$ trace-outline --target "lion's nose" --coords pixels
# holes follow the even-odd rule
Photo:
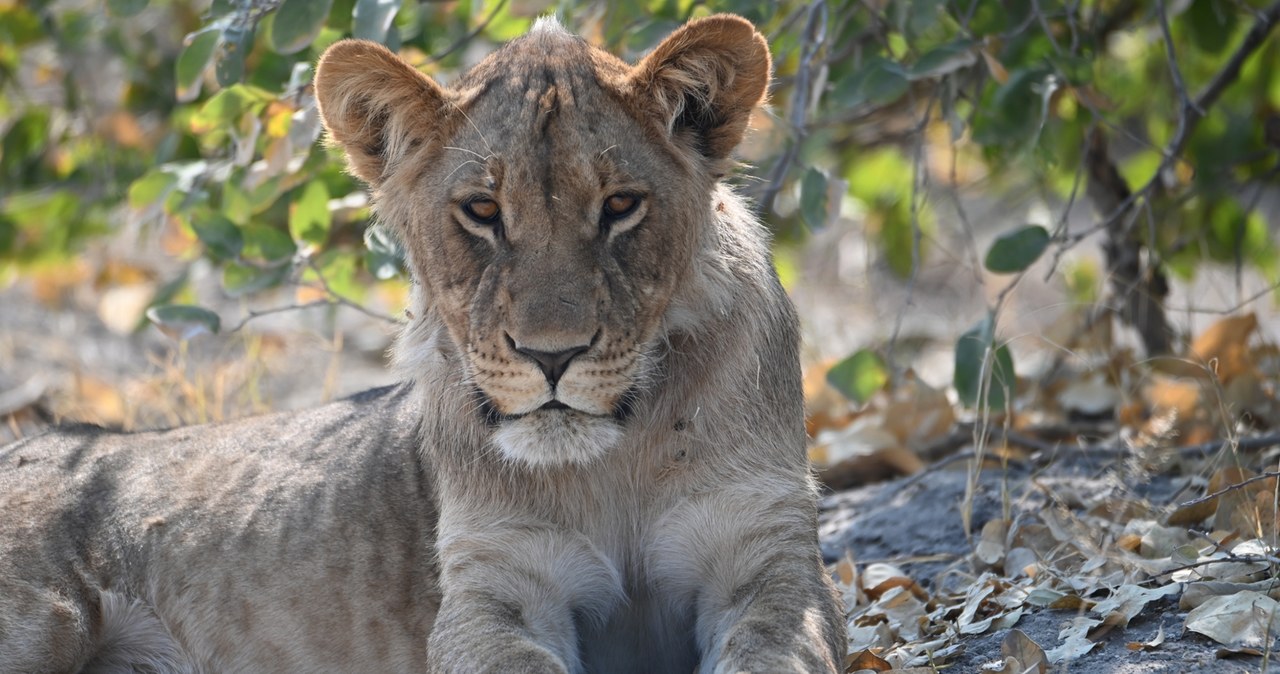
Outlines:
[[[555,387],[573,359],[590,348],[590,344],[586,344],[559,351],[552,352],[542,351],[522,347],[513,340],[512,344],[515,351],[535,361],[552,387]]]

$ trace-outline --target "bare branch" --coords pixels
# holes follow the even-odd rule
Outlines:
[[[1181,75],[1177,60],[1167,14],[1167,10],[1164,0],[1157,0],[1156,4],[1159,21],[1165,47],[1167,60],[1175,90],[1178,94],[1183,110],[1193,109],[1194,104],[1190,99],[1188,91]],[[1197,109],[1197,114],[1204,115],[1203,109]]]
[[[308,259],[306,265],[315,273],[321,290],[326,294],[325,298],[305,303],[293,304],[261,310],[252,310],[227,334],[233,334],[240,331],[251,321],[269,315],[302,310],[323,306],[338,306],[347,307],[374,319],[396,325],[401,325],[403,321],[395,317],[372,310],[360,303],[345,297],[335,292],[328,283],[319,269],[315,264],[314,259]]]
[[[1271,471],[1261,473],[1257,475],[1229,485],[1218,490],[1198,498],[1187,501],[1179,504],[1179,507],[1187,507],[1201,504],[1217,498],[1230,492],[1238,490],[1244,487],[1257,482],[1272,478],[1280,477],[1280,471]]]
[[[491,11],[482,22],[466,35],[461,38],[439,53],[431,55],[431,60],[437,62],[442,60],[454,52],[468,44],[487,27],[491,23],[507,4],[507,0],[499,0]]]
[[[1162,160],[1153,177],[1114,209],[1099,223],[1070,237],[1066,243],[1072,245],[1099,231],[1109,228],[1121,219],[1138,199],[1147,197],[1159,184],[1162,178],[1178,159],[1199,121],[1217,101],[1228,87],[1238,79],[1243,65],[1262,45],[1271,31],[1280,20],[1280,0],[1258,13],[1255,22],[1228,61],[1218,73],[1194,100],[1188,98],[1184,103],[1179,125],[1174,136],[1162,151]]]
[[[780,191],[788,173],[797,156],[799,148],[807,134],[807,115],[813,99],[814,76],[813,72],[814,58],[826,40],[827,26],[827,9],[825,0],[818,0],[809,6],[800,61],[792,88],[789,125],[793,136],[788,142],[786,148],[771,170],[766,184],[757,201],[758,207],[763,213],[772,209],[774,200]]]

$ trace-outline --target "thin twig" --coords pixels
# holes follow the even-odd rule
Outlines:
[[[906,286],[906,296],[902,308],[897,314],[889,339],[885,348],[885,358],[896,378],[906,367],[899,368],[895,360],[895,350],[907,311],[914,306],[914,297],[922,265],[921,246],[922,231],[919,220],[920,208],[927,192],[927,171],[924,165],[925,132],[931,119],[935,97],[927,102],[919,123],[911,133],[917,140],[912,165],[912,186],[909,198],[909,222],[911,229],[911,269]]]
[[[1179,507],[1187,507],[1196,505],[1210,501],[1219,497],[1232,491],[1238,490],[1248,485],[1264,480],[1272,478],[1280,477],[1280,471],[1268,471],[1235,483],[1231,484],[1216,491],[1195,499],[1190,500],[1179,504]]]
[[[809,6],[804,35],[804,44],[792,89],[789,125],[793,136],[788,142],[783,154],[774,165],[757,202],[762,213],[772,210],[774,200],[780,191],[807,133],[807,115],[812,102],[813,74],[812,70],[814,58],[826,40],[827,26],[827,8],[824,0],[819,0]]]
[[[1168,18],[1167,10],[1164,0],[1156,0],[1156,9],[1165,47],[1167,60],[1174,88],[1178,95],[1185,115],[1187,110],[1194,110],[1197,115],[1204,115],[1203,108],[1195,108],[1195,103],[1190,100],[1190,96],[1183,79],[1179,68]]]
[[[275,314],[295,311],[299,311],[321,306],[331,306],[335,303],[328,299],[323,299],[306,303],[285,305],[262,310],[250,310],[244,318],[231,329],[227,331],[227,334],[234,334],[246,327],[249,322],[262,317]]]
[[[1280,432],[1266,435],[1234,439],[1222,439],[1191,445],[1143,449],[1152,453],[1170,453],[1186,456],[1204,455],[1230,447],[1236,451],[1255,451],[1280,445]],[[1116,457],[1135,453],[1133,449],[1101,444],[1076,446],[1052,444],[1046,443],[1015,433],[1005,433],[1005,441],[1038,451],[1053,454],[1067,453],[1104,458]]]
[[[308,259],[306,265],[315,273],[321,290],[326,294],[325,298],[305,303],[298,303],[260,310],[252,310],[234,327],[226,332],[233,335],[243,329],[249,322],[265,316],[294,311],[299,311],[322,306],[343,306],[357,311],[372,318],[395,325],[401,325],[403,321],[393,316],[372,310],[360,303],[345,297],[334,291],[312,259]]]
[[[1255,554],[1241,555],[1228,554],[1227,556],[1218,558],[1204,559],[1168,569],[1153,576],[1146,582],[1181,571],[1190,570],[1215,564],[1232,563],[1255,564],[1261,563],[1275,565],[1280,563],[1280,558],[1268,555],[1259,555]]]
[[[438,54],[434,54],[430,57],[432,62],[439,62],[462,47],[467,45],[477,36],[486,29],[491,22],[495,19],[497,14],[506,6],[508,0],[499,0],[499,1],[485,19],[466,35]]]

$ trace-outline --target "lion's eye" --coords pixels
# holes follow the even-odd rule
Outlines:
[[[609,219],[618,219],[627,216],[636,209],[640,202],[639,196],[627,194],[615,194],[608,197],[605,201],[603,207],[603,215]]]
[[[467,216],[478,223],[486,225],[496,223],[500,214],[500,209],[497,203],[490,199],[475,199],[465,203],[462,207]]]

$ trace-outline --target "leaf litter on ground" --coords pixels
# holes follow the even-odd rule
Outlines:
[[[1140,361],[1085,321],[1075,318],[1081,343],[1062,340],[1085,364],[1057,363],[1036,382],[1019,380],[1013,404],[984,429],[943,390],[931,387],[909,372],[855,404],[832,389],[821,366],[806,375],[811,459],[826,485],[837,488],[943,468],[951,461],[937,450],[957,451],[976,444],[966,455],[969,470],[992,469],[1021,460],[1043,472],[1065,456],[1110,462],[1115,488],[1107,493],[1074,493],[1069,485],[1033,477],[1006,487],[1006,504],[1018,490],[1039,495],[1049,506],[975,524],[969,554],[949,569],[962,582],[930,583],[912,577],[909,568],[878,562],[860,564],[853,549],[833,567],[848,615],[849,672],[943,671],[965,649],[965,638],[1007,630],[998,660],[983,664],[983,672],[1039,672],[1083,658],[1135,620],[1178,608],[1184,630],[1217,642],[1219,656],[1270,654],[1280,633],[1280,535],[1277,518],[1280,434],[1274,438],[1280,363],[1276,348],[1257,339],[1258,318],[1248,314],[1221,319],[1193,339],[1181,358]],[[1056,643],[1037,643],[1015,627],[1028,611],[1062,611],[1062,624]],[[1156,474],[1174,475],[1182,486],[1172,501],[1152,503],[1131,494],[1130,485]],[[1153,639],[1119,642],[1138,654],[1161,650],[1168,640],[1162,623]]]

